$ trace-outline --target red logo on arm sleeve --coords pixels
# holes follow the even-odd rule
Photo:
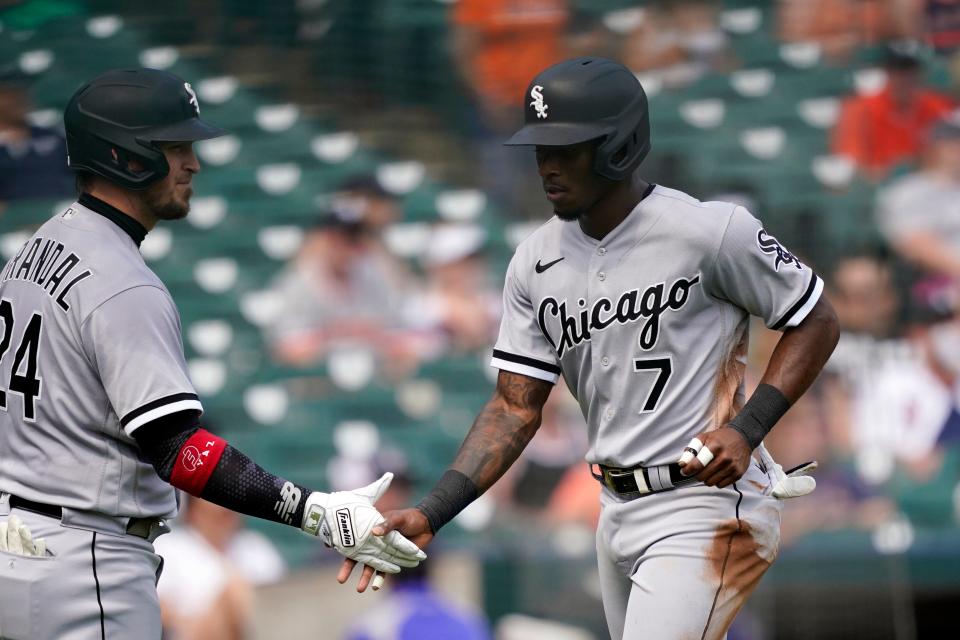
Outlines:
[[[205,430],[201,429],[191,436],[183,446],[178,454],[170,480],[170,484],[195,496],[199,496],[215,468],[227,445],[225,440],[216,436]]]

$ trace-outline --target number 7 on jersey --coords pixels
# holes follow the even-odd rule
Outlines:
[[[672,360],[670,356],[661,358],[634,359],[634,372],[649,371],[656,371],[657,375],[655,379],[651,390],[645,402],[641,413],[651,412],[656,410],[658,406],[659,400],[663,393],[670,377],[672,373]]]

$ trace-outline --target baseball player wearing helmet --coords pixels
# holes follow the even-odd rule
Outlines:
[[[581,405],[589,433],[587,460],[602,486],[602,513],[596,540],[605,615],[612,638],[720,638],[777,554],[781,499],[810,492],[814,479],[786,475],[762,448],[763,437],[812,382],[838,341],[838,325],[819,278],[771,236],[744,207],[722,202],[702,202],[679,191],[645,182],[637,170],[650,148],[648,105],[642,87],[630,71],[614,61],[582,57],[552,66],[535,77],[527,89],[524,126],[506,144],[534,146],[543,188],[556,214],[519,245],[509,266],[504,287],[504,314],[491,365],[500,369],[495,392],[476,419],[450,468],[418,507],[385,513],[386,524],[373,532],[399,530],[421,546],[510,467],[539,428],[543,405],[560,374]],[[755,394],[744,404],[744,373],[750,315],[783,332]]]
[[[200,107],[192,86],[173,74],[150,69],[109,71],[77,90],[64,110],[70,165],[77,172],[82,193],[77,201],[42,225],[0,273],[0,638],[161,638],[161,621],[155,583],[163,565],[151,542],[167,529],[164,520],[177,514],[177,488],[239,512],[298,527],[360,563],[391,573],[416,565],[426,556],[399,533],[394,538],[369,535],[381,516],[372,505],[389,486],[390,473],[366,487],[351,492],[320,493],[273,475],[200,425],[202,405],[188,377],[183,353],[179,315],[167,289],[141,258],[138,245],[159,221],[180,219],[188,215],[192,180],[200,168],[191,143],[225,133],[199,119]]]

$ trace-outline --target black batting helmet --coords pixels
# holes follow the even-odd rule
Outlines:
[[[199,103],[191,85],[172,73],[148,68],[108,71],[81,87],[68,102],[64,115],[68,154],[68,166],[74,170],[91,172],[129,189],[140,190],[161,179],[170,171],[159,143],[203,140],[225,135],[225,131],[199,120]],[[144,169],[132,172],[127,163],[131,160],[137,160]]]
[[[529,85],[525,100],[525,125],[504,144],[513,145],[565,146],[596,139],[600,141],[596,150],[594,170],[600,175],[613,180],[622,180],[630,175],[650,151],[650,138],[648,104],[645,92],[634,74],[620,63],[599,57],[581,57],[556,64],[539,73]]]

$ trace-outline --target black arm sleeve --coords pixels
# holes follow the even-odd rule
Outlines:
[[[301,526],[306,499],[311,490],[287,481],[266,471],[244,454],[228,444],[199,497],[240,513],[297,527]],[[150,462],[162,479],[169,483],[179,451],[190,437],[200,429],[198,411],[184,411],[165,416],[139,427],[133,434],[146,461]]]

